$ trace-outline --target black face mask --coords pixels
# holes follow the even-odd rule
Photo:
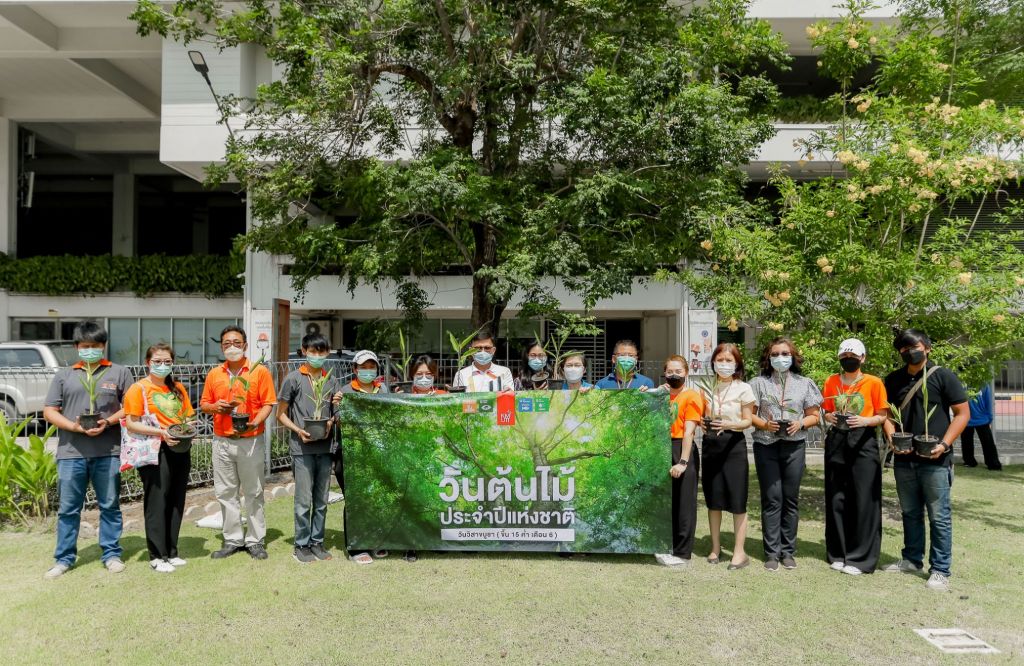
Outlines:
[[[922,363],[925,359],[925,352],[919,349],[904,350],[900,355],[902,360],[909,365],[916,365]]]
[[[855,357],[844,357],[839,360],[840,365],[845,372],[851,373],[856,371],[860,368],[862,363],[860,359]]]
[[[668,385],[672,388],[678,388],[682,387],[685,381],[685,378],[681,376],[666,376],[666,381]]]

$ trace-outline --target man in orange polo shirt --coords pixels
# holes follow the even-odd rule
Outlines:
[[[200,405],[201,411],[213,415],[214,439],[212,455],[215,492],[222,510],[224,545],[210,556],[217,560],[246,549],[254,560],[268,559],[264,541],[266,532],[263,495],[264,451],[259,439],[265,429],[264,424],[277,401],[270,371],[263,364],[251,364],[246,356],[247,340],[243,328],[231,325],[222,330],[220,341],[226,362],[210,371],[206,379]],[[249,422],[244,430],[236,431],[232,424],[232,413],[249,415]],[[244,498],[248,520],[248,533],[243,533],[239,497]]]

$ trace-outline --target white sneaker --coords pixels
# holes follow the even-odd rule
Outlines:
[[[107,560],[104,565],[110,573],[120,573],[125,570],[126,566],[122,560],[118,557],[114,557]]]
[[[664,554],[655,554],[656,560],[660,564],[671,567],[679,567],[684,566],[689,563],[688,560],[683,559],[668,553]]]
[[[900,572],[905,573],[918,574],[922,572],[923,568],[922,566],[918,566],[907,560],[902,559],[895,563],[887,566],[882,571],[889,573],[896,573]]]
[[[187,561],[179,557],[175,557],[173,558],[168,558],[166,561],[174,567],[179,567],[187,565]]]
[[[68,571],[71,568],[67,565],[62,563],[55,563],[44,575],[44,579],[51,580],[58,578]]]
[[[175,569],[167,560],[159,559],[154,559],[150,561],[150,565],[153,570],[159,573],[173,573]]]
[[[851,565],[844,565],[841,570],[843,573],[851,575],[862,575],[864,572],[857,568]]]
[[[844,561],[834,561],[830,566],[831,570],[841,571],[844,569],[845,563]]]
[[[932,572],[926,584],[926,586],[930,589],[938,591],[949,591],[950,587],[948,577],[942,574],[936,572]]]

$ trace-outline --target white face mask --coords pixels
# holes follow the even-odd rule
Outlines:
[[[235,362],[241,360],[244,356],[244,352],[241,348],[230,347],[224,351],[224,356],[228,361]]]
[[[736,373],[736,364],[733,362],[715,362],[714,365],[715,370],[718,375],[723,378],[730,378]]]
[[[567,381],[575,383],[581,381],[585,371],[583,367],[564,367],[564,375]]]
[[[418,376],[414,378],[413,383],[416,387],[423,389],[427,389],[432,388],[434,383],[434,379],[432,375],[426,375],[424,376]]]

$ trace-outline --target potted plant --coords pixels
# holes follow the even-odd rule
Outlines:
[[[238,411],[245,403],[245,394],[248,392],[250,385],[248,378],[240,374],[231,376],[229,383],[229,394],[232,396],[231,401],[235,406],[231,416],[233,430],[237,433],[241,433],[248,429],[250,421],[251,415],[244,411]],[[263,363],[262,357],[250,367],[249,374]],[[236,385],[241,386],[242,391],[239,395],[235,393],[234,388]]]
[[[450,344],[456,358],[456,373],[460,369],[467,359],[471,357],[475,352],[472,348],[468,348],[470,344],[480,329],[478,329],[462,340],[457,339],[452,331],[448,331]],[[459,393],[467,391],[465,387],[455,387],[450,385],[446,385],[446,390],[451,393]]]
[[[330,394],[326,392],[327,384],[330,378],[331,372],[330,370],[315,379],[310,377],[311,392],[307,395],[313,403],[314,407],[312,418],[303,418],[303,429],[308,433],[311,440],[317,441],[326,439],[328,434],[328,424],[329,418],[323,418],[323,411],[330,399]]]
[[[721,419],[721,414],[716,410],[714,410],[714,399],[721,381],[716,374],[698,377],[695,381],[699,391],[705,396],[704,416],[702,420],[704,429],[710,432],[712,421]]]
[[[889,406],[892,421],[899,427],[898,431],[892,434],[891,438],[894,449],[898,452],[904,453],[912,450],[914,436],[910,433],[904,432],[904,426],[901,409],[894,405]]]
[[[796,417],[799,417],[799,410],[786,405],[785,395],[785,391],[790,372],[779,372],[781,382],[780,395],[782,397],[777,397],[772,393],[762,396],[764,400],[779,409],[782,418],[772,419],[778,424],[780,433],[786,434],[794,420],[786,418],[787,414],[791,414]]]
[[[97,387],[100,379],[105,373],[108,367],[104,367],[97,373],[95,368],[85,365],[85,375],[79,378],[89,397],[89,411],[82,414],[78,417],[78,421],[84,430],[91,430],[98,427],[101,416],[97,410],[96,403]]]
[[[835,406],[836,428],[841,431],[849,431],[850,427],[848,423],[848,417],[858,415],[863,409],[865,404],[864,397],[860,392],[844,392],[831,397]]]
[[[928,385],[927,381],[929,372],[927,367],[925,367],[923,380],[921,386],[921,392],[925,412],[924,421],[924,434],[919,436],[914,436],[913,440],[917,455],[924,457],[930,457],[934,448],[939,442],[939,438],[929,434],[928,427],[928,422],[936,410],[939,405],[934,405],[929,409],[929,400]]]
[[[166,394],[166,399],[160,399],[157,393],[154,397],[154,403],[158,410],[174,422],[167,429],[168,434],[178,442],[174,445],[168,444],[168,448],[177,453],[183,453],[189,451],[193,440],[198,434],[197,430],[193,422],[195,417],[194,411],[187,410],[184,403],[175,391],[170,394]]]

